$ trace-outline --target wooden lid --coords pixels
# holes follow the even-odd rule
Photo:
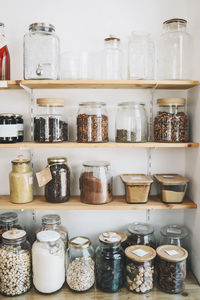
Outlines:
[[[157,104],[160,106],[168,106],[172,105],[177,106],[184,106],[186,101],[184,98],[159,98],[161,99],[157,99]]]
[[[177,262],[185,260],[188,256],[188,252],[184,248],[174,245],[165,245],[158,247],[156,250],[157,255],[161,258],[167,261],[172,262]]]
[[[144,174],[123,174],[121,175],[120,176],[122,181],[127,185],[142,185],[147,184],[145,185],[150,185],[153,181],[150,177]]]
[[[121,236],[115,231],[107,231],[109,232],[105,232],[100,235],[99,238],[100,241],[106,244],[110,244],[110,245],[114,244],[118,244],[121,243]]]
[[[91,242],[89,238],[82,236],[76,236],[78,237],[71,238],[69,241],[69,247],[74,248],[79,248],[77,249],[84,248],[88,248],[91,244]]]
[[[117,231],[108,231],[112,233],[113,232],[117,234],[121,237],[121,243],[125,242],[127,239],[127,234],[123,232]]]
[[[188,179],[178,174],[155,174],[154,176],[158,181],[164,185],[176,185],[188,183],[189,181]]]
[[[125,249],[125,255],[130,259],[137,262],[144,262],[149,261],[155,258],[156,256],[156,251],[152,248],[148,246],[142,245],[133,245],[135,246],[130,246]]]
[[[51,106],[64,107],[65,101],[64,99],[52,98],[39,98],[37,99],[37,103],[39,106],[43,106],[43,107],[47,106]]]

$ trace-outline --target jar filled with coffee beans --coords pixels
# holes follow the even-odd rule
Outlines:
[[[128,226],[128,237],[127,242],[128,246],[137,245],[145,245],[153,248],[156,249],[156,240],[154,234],[154,229],[152,225],[146,223],[134,222]]]
[[[173,294],[175,294],[183,292],[184,288],[184,283],[186,276],[186,260],[188,256],[188,252],[185,249],[178,246],[172,245],[164,245],[159,247],[158,247],[156,251],[157,253],[157,275],[159,288],[165,292]]]
[[[18,135],[17,142],[23,142],[24,140],[24,124],[23,115],[19,114],[15,114],[15,115],[17,126]]]
[[[158,110],[157,115],[154,120],[154,140],[158,142],[189,142],[189,123],[188,118],[185,112],[185,106],[186,100],[181,98],[163,98],[157,100]]]
[[[18,217],[17,213],[13,212],[5,212],[7,213],[0,214],[0,242],[2,239],[2,234],[7,231],[12,229],[13,228],[22,229],[18,222]]]
[[[126,285],[129,290],[133,292],[140,293],[146,293],[150,292],[153,288],[154,276],[154,259],[156,256],[156,252],[153,248],[146,246],[140,245],[136,245],[138,246],[131,246],[127,248],[126,247],[125,254],[127,259],[126,264]]]
[[[106,108],[106,104],[101,102],[86,102],[84,103],[80,103],[77,118],[77,142],[84,143],[97,143],[108,142],[108,116]]]

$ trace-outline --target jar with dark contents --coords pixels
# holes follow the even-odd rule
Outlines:
[[[16,119],[14,114],[9,114],[5,113],[7,114],[0,114],[0,143],[13,143],[17,142],[18,136],[18,132]]]
[[[153,248],[156,249],[156,240],[154,234],[154,227],[146,223],[142,223],[136,222],[131,224],[128,227],[128,231],[129,233],[127,241],[128,246],[137,245],[145,245]]]
[[[126,251],[124,250],[128,247],[127,240],[127,234],[123,232],[119,231],[108,231],[112,233],[117,233],[121,238],[121,246],[124,251]]]
[[[24,125],[23,116],[20,114],[15,114],[15,116],[17,127],[18,135],[17,142],[23,142],[24,140]]]
[[[57,203],[62,203],[68,201],[70,197],[70,169],[68,165],[67,164],[67,158],[63,157],[50,157],[49,159],[48,157],[48,162],[52,177],[52,180],[47,183],[45,187],[45,197],[48,202]]]
[[[165,226],[160,229],[160,240],[159,244],[162,245],[175,245],[187,249],[187,243],[189,235],[189,233],[188,229],[184,226],[179,225],[175,224],[170,224]]]
[[[13,228],[22,229],[22,228],[18,223],[18,217],[17,213],[13,212],[5,212],[7,213],[0,214],[0,242],[2,238],[2,234],[7,231],[12,229]]]
[[[97,143],[108,142],[108,115],[106,109],[106,104],[101,102],[87,102],[85,103],[80,103],[79,106],[78,114],[77,119],[77,142],[84,143]]]
[[[124,273],[125,257],[124,252],[121,246],[121,237],[117,233],[113,232],[106,232],[101,234],[99,238],[99,245],[96,251],[96,281],[97,287],[101,290],[105,292],[115,292],[122,288],[124,281]]]
[[[157,253],[157,275],[159,288],[163,291],[167,293],[173,294],[177,294],[183,292],[184,290],[184,283],[186,276],[186,261],[188,256],[188,252],[185,249],[178,246],[172,245],[165,245],[158,247],[156,251]]]

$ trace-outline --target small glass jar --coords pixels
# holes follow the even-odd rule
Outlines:
[[[61,289],[64,283],[65,279],[65,249],[64,244],[59,233],[55,231],[49,230],[45,230],[47,231],[42,231],[37,233],[37,239],[34,243],[32,247],[32,261],[33,279],[33,283],[36,290],[42,293],[46,294],[50,294],[55,292]]]
[[[116,142],[147,142],[147,117],[146,113],[145,104],[138,104],[134,102],[125,102],[123,103],[119,103],[117,112],[116,117],[115,128],[116,126],[116,136],[115,138]]]
[[[123,286],[124,280],[124,273],[125,257],[124,252],[121,246],[121,237],[117,233],[113,232],[106,232],[101,234],[99,238],[99,245],[96,251],[96,279],[97,287],[101,290],[105,292],[117,292]]]
[[[80,177],[80,199],[83,203],[90,204],[104,204],[109,202],[112,201],[112,177],[110,173],[110,163],[105,161],[88,161],[83,163],[83,170]]]
[[[163,291],[167,293],[173,294],[177,294],[183,292],[184,288],[184,281],[186,277],[186,261],[188,256],[188,252],[183,248],[173,245],[164,245],[159,247],[158,247],[156,251],[157,253],[157,275],[159,288]]]
[[[108,115],[106,109],[106,104],[101,102],[87,102],[83,103],[79,103],[79,107],[77,119],[77,142],[84,143],[90,142],[93,143],[108,142]]]
[[[13,212],[5,212],[7,213],[0,214],[0,242],[2,238],[2,234],[7,231],[12,229],[13,228],[22,229],[22,228],[18,223],[18,217],[17,213]]]
[[[19,230],[13,227],[12,230],[7,231],[3,233],[2,238],[2,243],[0,246],[0,264],[1,268],[0,275],[0,294],[7,296],[15,296],[23,294],[27,292],[31,287],[32,282],[31,279],[31,248],[30,244],[26,239],[26,232],[23,230]]]
[[[17,142],[23,142],[24,140],[24,126],[23,115],[19,114],[15,114],[14,116],[15,116],[17,127],[18,135]]]
[[[14,114],[7,114],[3,113],[5,114],[0,114],[0,143],[13,143],[17,142],[18,136],[18,132],[16,119]]]
[[[11,171],[9,176],[10,186],[10,200],[12,203],[21,204],[31,202],[33,199],[33,172],[31,171],[30,164],[30,160],[26,159],[24,159],[23,155],[19,155],[17,159],[12,161],[12,171]]]
[[[183,226],[175,224],[171,224],[165,226],[160,229],[160,240],[159,244],[162,245],[176,245],[183,248],[187,249],[187,240],[189,236],[189,233],[187,228]]]
[[[48,159],[48,166],[50,170],[52,176],[52,180],[48,182],[45,186],[45,197],[48,202],[57,203],[62,203],[68,201],[70,197],[70,169],[68,165],[67,164],[67,158],[65,157],[51,157],[49,158]]]
[[[138,245],[134,246],[131,246],[127,248],[126,247],[125,254],[127,259],[126,266],[126,285],[129,291],[131,291],[137,293],[142,293],[142,294],[150,292],[153,288],[154,280],[154,260],[156,256],[156,251],[152,248],[147,246],[143,246]]]
[[[37,98],[38,112],[34,119],[34,142],[47,142],[51,143],[62,142],[68,141],[68,125],[63,116],[63,109],[65,102],[63,99],[49,98]]]
[[[53,80],[59,79],[60,75],[60,42],[58,37],[55,33],[55,28],[53,25],[44,23],[34,23],[29,26],[29,32],[25,34],[24,39],[24,79],[55,79]]]
[[[85,237],[73,237],[69,242],[69,247],[67,251],[66,262],[66,281],[70,289],[76,292],[84,292],[89,290],[94,285],[95,281],[95,270],[94,251],[89,238]]]
[[[134,222],[128,226],[128,230],[129,234],[128,237],[127,242],[129,246],[136,245],[144,245],[149,246],[155,249],[156,249],[156,240],[154,234],[154,230],[153,226],[149,225],[150,224],[144,223]]]

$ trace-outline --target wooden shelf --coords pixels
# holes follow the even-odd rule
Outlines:
[[[185,209],[197,209],[197,204],[187,198],[185,199],[183,203],[175,204],[166,204],[160,201],[158,197],[154,196],[150,196],[149,201],[145,204],[130,204],[126,203],[124,196],[115,196],[112,202],[102,205],[91,205],[82,203],[79,196],[72,196],[68,202],[56,204],[57,203],[50,203],[46,202],[44,196],[35,196],[33,201],[29,203],[25,204],[15,204],[11,203],[9,195],[0,195],[0,209],[20,209],[31,210],[35,209],[42,210],[145,210],[149,209],[154,210]]]

